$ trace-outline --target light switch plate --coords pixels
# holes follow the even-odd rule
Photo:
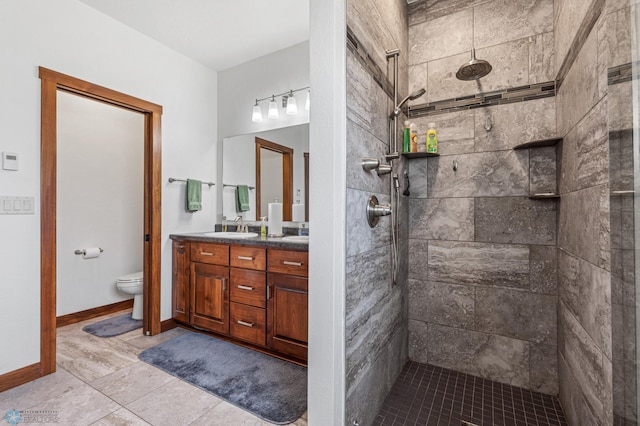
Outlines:
[[[2,166],[3,170],[15,171],[19,170],[19,161],[17,153],[7,152],[2,152]]]
[[[34,214],[34,197],[5,196],[0,196],[0,215],[30,215]]]

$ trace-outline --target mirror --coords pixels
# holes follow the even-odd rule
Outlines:
[[[222,207],[223,214],[229,221],[240,215],[247,221],[256,221],[267,215],[268,203],[278,200],[283,203],[283,221],[308,221],[308,176],[309,124],[288,127],[244,135],[223,138],[222,172],[223,186]],[[236,209],[236,185],[249,185],[249,210],[240,214]]]

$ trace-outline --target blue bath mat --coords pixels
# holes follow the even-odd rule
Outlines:
[[[264,420],[277,424],[287,424],[293,422],[303,415],[307,407],[307,375],[306,368],[202,334],[190,332],[164,342],[142,352],[139,356],[141,360],[254,414]]]
[[[131,318],[131,313],[120,316],[114,317],[91,324],[84,327],[83,330],[84,331],[99,337],[111,337],[123,334],[142,327],[142,320],[135,320]]]

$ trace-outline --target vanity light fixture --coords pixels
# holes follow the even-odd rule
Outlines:
[[[253,108],[252,118],[252,122],[261,122],[263,121],[263,117],[261,108],[258,104],[258,100],[256,98],[256,102]]]
[[[273,94],[270,103],[269,101],[268,118],[272,119],[276,119],[279,118],[279,113],[278,106],[275,100],[275,96]]]
[[[294,93],[302,91],[307,91],[307,95],[305,105],[305,110],[310,111],[310,88],[308,86],[298,89],[294,89],[278,94],[274,94],[268,97],[257,99],[255,101],[252,112],[252,122],[263,122],[263,115],[260,103],[261,102],[269,100],[267,116],[270,119],[278,119],[280,116],[280,111],[276,97],[282,97],[282,107],[287,115],[294,115],[298,114],[297,102]]]
[[[295,95],[294,97],[293,92],[291,90],[289,96],[286,97],[286,114],[289,115],[296,115],[298,112]]]

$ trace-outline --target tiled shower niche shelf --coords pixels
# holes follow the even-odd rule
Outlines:
[[[563,138],[551,138],[549,139],[545,139],[532,141],[518,145],[512,148],[515,150],[519,150],[523,149],[534,148],[549,147],[557,145]]]
[[[550,138],[546,139],[536,140],[524,143],[513,147],[514,150],[533,149],[538,148],[551,147],[555,146],[562,141],[562,138]],[[544,200],[548,200],[559,199],[560,195],[554,192],[542,192],[540,193],[534,193],[529,195],[529,199]],[[534,172],[530,168],[530,175]]]
[[[429,157],[437,157],[440,155],[436,153],[420,152],[404,152],[400,154],[402,155],[402,156],[408,159],[420,158]]]

